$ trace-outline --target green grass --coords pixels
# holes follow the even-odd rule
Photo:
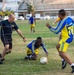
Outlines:
[[[13,46],[12,53],[8,55],[5,56],[5,60],[3,64],[1,65],[0,66],[0,75],[72,75],[70,74],[71,70],[70,66],[68,65],[66,69],[64,70],[61,69],[61,58],[59,56],[55,46],[56,46],[56,45],[58,41],[58,35],[55,34],[50,31],[49,30],[45,25],[47,21],[48,22],[51,24],[52,24],[52,21],[48,20],[50,21],[46,20],[38,20],[36,26],[36,31],[35,33],[31,33],[30,31],[30,27],[28,23],[28,21],[17,21],[17,23],[20,29],[23,33],[26,38],[26,42],[24,43],[21,37],[19,37],[17,33],[14,30],[13,35]],[[26,55],[26,47],[28,43],[32,41],[32,40],[38,38],[36,37],[41,36],[46,45],[46,47],[49,53],[48,62],[46,65],[41,65],[39,61],[42,56],[46,56],[43,50],[42,49],[41,47],[40,49],[38,59],[36,61],[24,60],[24,58]],[[74,46],[73,47],[74,43],[73,41],[70,45],[69,49],[68,47],[68,52],[67,52],[69,55],[72,61],[74,62],[74,50],[73,52]],[[2,52],[3,46],[1,40],[0,43],[0,52]],[[55,28],[55,25],[54,26]]]

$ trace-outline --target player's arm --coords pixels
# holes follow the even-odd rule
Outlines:
[[[35,41],[34,39],[31,44],[32,44],[31,47],[32,55],[31,59],[34,60],[38,59],[37,58],[37,54],[36,56],[34,49]]]
[[[52,23],[55,24],[60,21],[60,18],[58,18]]]
[[[66,21],[59,23],[57,27],[56,28],[52,28],[48,22],[46,25],[50,30],[56,34],[58,34],[60,31],[61,33],[61,31],[66,24]]]
[[[26,40],[22,33],[18,28],[17,30],[17,34],[18,32],[19,36],[21,36],[25,43]]]
[[[26,40],[24,36],[15,22],[13,22],[14,28],[19,35],[21,38],[22,36],[22,38],[25,43]]]
[[[31,16],[28,21],[28,24],[30,24],[31,18]]]
[[[32,54],[36,53],[34,51],[35,39],[32,43]]]
[[[36,19],[34,21],[36,26]]]
[[[44,43],[42,41],[42,47],[48,57],[48,52],[47,51]]]

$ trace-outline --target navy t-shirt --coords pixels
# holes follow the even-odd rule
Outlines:
[[[2,21],[0,22],[1,30],[1,38],[5,37],[4,38],[6,37],[10,39],[11,39],[13,29],[17,30],[18,28],[18,27],[15,22],[12,22],[12,23],[7,20]]]

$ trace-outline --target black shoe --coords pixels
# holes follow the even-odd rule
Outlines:
[[[1,61],[4,61],[6,59],[1,59]]]
[[[72,70],[71,74],[72,73],[74,73],[74,66],[71,66]]]
[[[2,55],[0,53],[0,58],[2,58]]]
[[[27,57],[26,55],[25,60],[29,59],[28,55]]]
[[[67,64],[67,63],[64,59],[62,62],[62,69],[66,69],[65,68]]]
[[[0,59],[0,64],[3,64],[4,59]]]
[[[34,29],[33,34],[35,31]]]
[[[10,51],[8,52],[5,53],[8,54],[12,52]]]

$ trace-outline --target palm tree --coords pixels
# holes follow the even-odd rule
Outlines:
[[[31,14],[29,13],[34,13],[35,12],[34,8],[35,7],[31,4],[26,3],[28,8],[28,13]]]

